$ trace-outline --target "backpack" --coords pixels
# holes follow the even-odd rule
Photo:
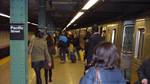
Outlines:
[[[59,42],[58,46],[62,48],[66,48],[68,45],[68,38],[67,37],[62,35],[62,36],[59,37]]]

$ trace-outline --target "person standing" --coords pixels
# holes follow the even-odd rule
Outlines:
[[[60,48],[60,54],[61,62],[64,63],[66,62],[66,54],[68,51],[68,39],[64,33],[62,33],[59,37],[58,47]]]
[[[93,34],[89,37],[87,44],[87,49],[86,58],[85,58],[87,61],[87,67],[90,65],[93,58],[94,47],[99,43],[104,41],[102,37],[101,36],[101,35],[98,31],[98,25],[95,24],[92,29]]]
[[[43,32],[39,30],[37,30],[35,34],[36,37],[33,39],[31,43],[32,47],[30,51],[31,51],[31,57],[32,61],[31,59],[32,64],[32,68],[33,68],[36,74],[36,84],[42,84],[40,71],[42,70],[40,69],[47,67],[51,67],[51,57],[49,55],[47,46],[47,42],[45,38],[44,37],[44,32]]]
[[[73,44],[74,43],[75,50],[77,54],[78,58],[78,61],[82,60],[81,59],[80,52],[79,54],[80,46],[80,42],[79,44],[80,40],[79,42],[79,36],[75,36],[74,40]]]

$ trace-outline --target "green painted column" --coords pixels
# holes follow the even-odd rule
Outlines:
[[[38,18],[38,22],[39,28],[45,28],[46,26],[46,0],[39,0],[39,7]]]
[[[28,23],[27,25],[28,19],[28,0],[10,0],[10,48],[11,64],[11,84],[28,84]]]
[[[47,31],[48,33],[52,33],[56,31],[56,28],[51,18],[51,17],[48,16],[47,23]]]

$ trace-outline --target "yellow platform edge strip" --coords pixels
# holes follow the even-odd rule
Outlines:
[[[4,65],[4,64],[8,63],[9,60],[10,62],[10,56],[8,56],[0,60],[0,66]]]

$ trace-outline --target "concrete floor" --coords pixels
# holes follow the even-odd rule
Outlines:
[[[55,67],[53,71],[53,76],[52,81],[53,79],[52,83],[49,84],[79,84],[79,81],[81,77],[83,74],[83,69],[84,71],[83,67],[83,63],[79,62],[73,64],[73,63],[68,62],[64,64],[59,63],[59,62],[57,59],[55,62]]]
[[[53,73],[52,82],[48,84],[79,84],[79,81],[81,77],[83,74],[83,70],[84,70],[83,66],[83,62],[79,62],[75,63],[74,64],[69,62],[69,61],[64,64],[61,64],[58,58],[56,58],[55,61],[55,68],[53,69]],[[7,58],[2,61],[0,59],[0,84],[11,84],[10,79],[10,58]],[[29,84],[35,84],[35,74],[33,70],[30,66],[30,63],[29,66]],[[42,69],[41,74],[42,72],[42,78],[43,84],[45,84],[44,77],[44,72]]]

